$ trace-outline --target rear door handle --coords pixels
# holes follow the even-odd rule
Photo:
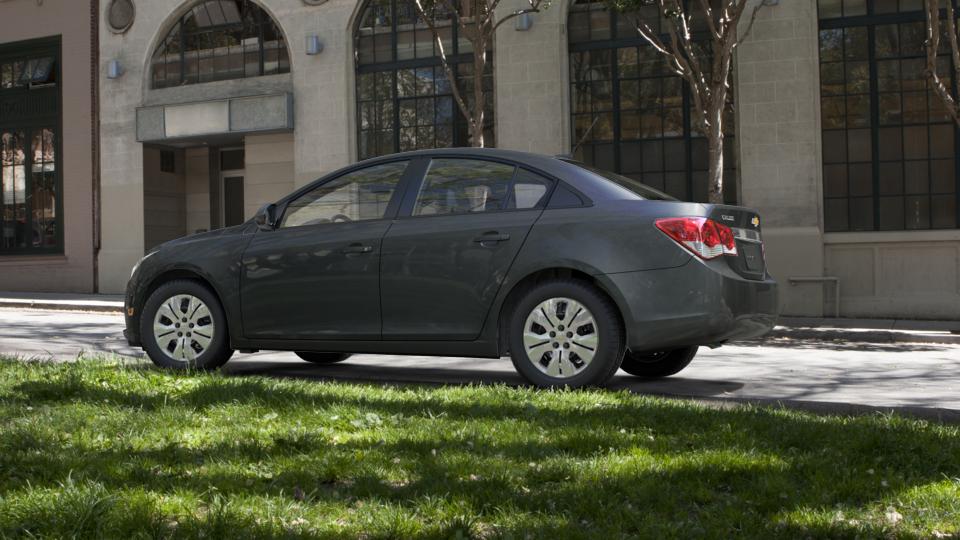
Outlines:
[[[474,238],[474,242],[483,244],[492,243],[504,242],[510,240],[510,234],[500,233],[493,231],[495,232],[489,232]]]
[[[372,246],[363,245],[358,243],[347,246],[340,251],[345,254],[363,254],[372,252],[373,250]]]

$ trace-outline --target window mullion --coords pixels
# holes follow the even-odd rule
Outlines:
[[[611,49],[611,93],[613,108],[613,153],[615,170],[618,174],[622,172],[621,154],[620,150],[621,142],[621,114],[619,64],[618,60],[619,54],[619,49]]]
[[[24,193],[23,200],[25,208],[24,247],[28,250],[33,250],[33,214],[32,210],[33,200],[33,164],[34,154],[32,146],[35,127],[24,128],[25,141],[23,141],[24,153]],[[17,188],[14,181],[14,189]]]
[[[868,63],[869,75],[870,109],[871,153],[873,196],[873,227],[875,231],[880,229],[880,181],[879,150],[879,94],[875,45],[875,26],[867,26]]]

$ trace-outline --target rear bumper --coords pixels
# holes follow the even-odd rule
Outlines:
[[[692,345],[708,345],[763,336],[774,327],[779,314],[777,283],[769,276],[762,280],[749,280],[738,275],[725,266],[691,258],[685,265],[668,269],[601,275],[615,297],[625,318],[628,348],[635,351],[659,350]]]

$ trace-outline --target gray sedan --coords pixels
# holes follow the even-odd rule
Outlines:
[[[365,161],[330,174],[263,208],[243,225],[178,239],[155,248],[134,267],[126,292],[126,336],[131,345],[142,346],[157,365],[169,368],[216,369],[236,351],[287,350],[319,365],[340,362],[354,353],[511,357],[517,370],[535,385],[547,387],[602,385],[619,369],[640,377],[665,377],[686,368],[700,346],[759,336],[771,330],[777,316],[777,285],[766,271],[759,214],[746,208],[681,202],[630,179],[562,158],[491,149],[443,149],[397,154]]]

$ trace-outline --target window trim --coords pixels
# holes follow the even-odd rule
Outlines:
[[[43,247],[28,246],[13,248],[0,248],[0,260],[7,257],[39,256],[44,257],[65,255],[64,177],[63,158],[63,142],[62,39],[61,36],[26,40],[0,45],[0,61],[13,60],[42,55],[53,56],[56,70],[56,83],[34,87],[6,90],[12,95],[26,95],[32,92],[56,92],[56,113],[33,117],[23,120],[7,122],[0,119],[0,130],[9,129],[21,129],[25,131],[28,144],[32,141],[32,131],[39,129],[53,129],[55,133],[54,149],[56,153],[54,163],[56,170],[55,186],[57,195],[55,203],[57,222],[56,245]],[[26,152],[27,158],[24,164],[27,170],[26,186],[32,187],[32,175],[29,171],[32,164],[32,152]],[[27,221],[32,231],[32,208],[27,210]]]
[[[884,163],[907,163],[907,159],[903,157],[898,161],[882,162],[879,150],[879,138],[881,129],[879,107],[880,96],[876,50],[876,29],[881,26],[920,23],[926,25],[926,18],[923,10],[891,13],[875,13],[875,4],[871,1],[866,2],[867,14],[824,18],[819,17],[820,6],[817,0],[817,64],[818,74],[824,64],[820,50],[820,33],[825,30],[844,30],[850,28],[864,28],[867,32],[868,96],[870,100],[870,126],[863,128],[824,129],[823,124],[823,107],[819,110],[821,146],[825,135],[829,130],[847,133],[852,129],[868,129],[870,133],[871,159],[871,206],[874,228],[859,230],[851,228],[851,200],[868,196],[851,196],[849,189],[849,155],[843,163],[829,164],[847,166],[847,195],[842,197],[830,197],[826,196],[824,170],[827,164],[820,155],[822,221],[825,235],[867,235],[896,233],[919,234],[934,231],[951,231],[960,230],[960,159],[960,127],[954,122],[931,122],[929,116],[924,124],[909,124],[901,123],[888,126],[903,129],[907,127],[924,127],[928,130],[934,126],[952,126],[954,134],[953,162],[954,166],[955,226],[950,228],[934,227],[932,197],[942,195],[930,192],[913,196],[926,196],[930,205],[928,219],[929,227],[913,229],[905,227],[897,229],[881,229],[881,200],[886,197],[880,193],[880,165]],[[827,200],[845,200],[847,208],[847,229],[827,229]],[[951,77],[953,96],[960,96],[960,82]],[[822,81],[818,90],[818,105],[823,100]],[[904,205],[909,195],[905,192],[899,195],[886,196],[903,198]],[[952,65],[952,59],[948,53],[945,57]],[[928,151],[927,164],[933,161]],[[846,70],[847,59],[840,62]],[[941,16],[946,17],[946,10],[941,10]],[[956,8],[960,2],[952,0]],[[922,59],[926,66],[925,53]],[[928,184],[933,180],[928,177]]]
[[[442,154],[431,154],[418,157],[420,167],[416,176],[408,187],[399,209],[396,219],[401,220],[461,216],[459,217],[532,211],[543,211],[547,206],[560,181],[555,177],[542,171],[508,159],[503,159],[491,156],[480,156],[463,153],[446,153]],[[514,209],[503,208],[493,211],[420,215],[412,215],[421,189],[426,179],[430,164],[435,159],[458,159],[493,162],[514,167],[514,172],[508,188],[508,197],[504,199],[503,207],[509,199],[510,190],[515,183],[517,172],[522,169],[542,177],[552,184],[536,206],[530,208]]]

